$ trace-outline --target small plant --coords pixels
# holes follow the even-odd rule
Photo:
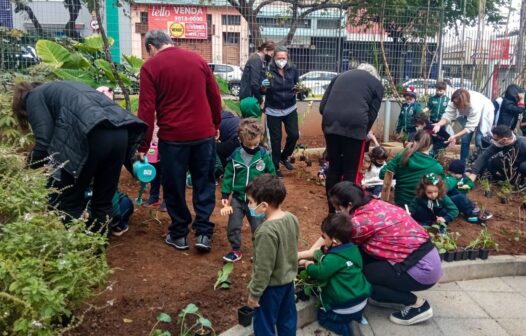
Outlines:
[[[485,177],[480,179],[479,178],[479,183],[484,193],[485,197],[491,197],[491,183],[489,179]]]
[[[437,247],[440,254],[447,252],[455,251],[457,248],[457,242],[460,235],[458,232],[454,232],[443,234],[436,234],[429,231],[429,235],[433,244]],[[434,227],[438,225],[434,225]]]
[[[294,283],[295,288],[298,299],[304,300],[308,300],[309,296],[317,296],[320,291],[321,284],[314,280],[310,278],[306,270],[301,270],[298,274]]]
[[[214,285],[214,291],[218,288],[223,289],[229,289],[231,285],[231,282],[229,278],[231,273],[233,270],[233,263],[225,263],[222,268],[222,269],[218,271],[218,277]]]
[[[494,249],[498,251],[498,245],[494,240],[492,236],[489,232],[487,228],[483,228],[480,233],[479,236],[480,241],[479,243],[479,247],[485,249]]]
[[[198,308],[195,304],[191,303],[181,310],[178,316],[178,322],[181,326],[179,336],[207,335],[211,334],[216,335],[211,323],[210,320],[206,319],[200,312]],[[194,323],[189,326],[188,327],[189,318],[194,318]]]
[[[501,203],[506,204],[509,202],[509,198],[512,192],[512,188],[511,183],[507,180],[500,182],[500,190],[497,194],[500,198],[501,199]]]
[[[161,312],[157,317],[157,321],[152,328],[149,334],[149,336],[171,336],[171,333],[168,331],[157,329],[156,328],[158,324],[162,322],[165,323],[169,323],[173,322],[171,316],[163,312]]]

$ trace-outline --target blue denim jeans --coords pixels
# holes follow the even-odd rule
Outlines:
[[[154,179],[150,184],[150,188],[149,201],[152,202],[159,201],[160,197],[161,180],[162,176],[162,167],[159,161],[156,163],[152,163],[152,164],[156,169],[156,175]]]
[[[295,336],[297,327],[297,314],[294,293],[294,287],[293,283],[280,286],[270,286],[266,288],[259,300],[259,306],[255,311],[254,316],[253,327],[255,336],[272,336],[276,335],[276,328],[278,336]]]
[[[363,308],[361,311],[351,314],[338,314],[331,310],[327,311],[319,308],[317,316],[319,324],[329,330],[339,335],[346,336],[353,336],[351,325],[351,321],[356,321],[360,322],[362,318],[363,314]]]
[[[473,216],[473,211],[475,207],[474,205],[469,199],[466,194],[465,194],[454,188],[448,192],[448,195],[452,201],[457,207],[462,214],[466,217],[469,217]]]
[[[211,138],[187,143],[159,142],[159,152],[161,156],[162,180],[164,198],[171,221],[169,232],[173,239],[187,236],[189,232],[188,226],[192,221],[192,217],[186,203],[185,193],[186,181],[186,172],[190,171],[193,185],[192,196],[193,205],[196,215],[192,228],[197,235],[213,236],[214,224],[209,220],[215,205],[215,181],[214,172],[216,155],[215,154],[215,141]]]

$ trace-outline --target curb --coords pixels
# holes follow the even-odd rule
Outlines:
[[[526,276],[526,255],[520,256],[500,255],[502,256],[493,256],[486,260],[442,262],[442,266],[444,274],[441,279],[440,283],[468,280],[507,276]],[[309,301],[296,303],[298,315],[298,324],[297,328],[299,329],[317,320],[315,300],[311,299]],[[244,327],[237,325],[220,334],[219,336],[253,336],[252,327]],[[355,336],[364,336],[362,328],[371,328],[368,326],[363,326],[353,323],[353,331]]]

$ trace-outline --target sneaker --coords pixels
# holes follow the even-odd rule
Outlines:
[[[374,306],[384,308],[392,309],[396,310],[400,310],[404,308],[404,306],[405,305],[396,303],[382,302],[378,301],[371,298],[368,298],[368,303]]]
[[[396,312],[390,315],[390,320],[394,323],[402,325],[411,325],[425,321],[429,319],[433,316],[433,311],[426,299],[423,305],[417,308],[411,306],[407,306],[399,312]]]
[[[197,238],[195,245],[196,249],[197,249],[202,252],[207,252],[211,250],[211,238],[205,235],[198,235]]]
[[[276,170],[276,175],[277,177],[282,179],[283,178],[283,174],[278,170],[277,172]]]
[[[475,214],[466,218],[466,221],[470,223],[477,223],[479,222],[479,218],[477,214],[476,216]]]
[[[481,209],[477,206],[475,206],[472,212],[473,215],[478,216],[479,212],[480,214]]]
[[[157,207],[162,203],[158,200],[160,199],[149,199],[149,200],[143,203],[142,206],[149,207]]]
[[[227,254],[223,257],[223,260],[227,262],[235,262],[240,260],[241,258],[242,260],[242,255],[241,251],[237,250],[233,250]]]
[[[484,211],[483,213],[479,214],[478,219],[481,221],[485,221],[490,219],[494,216],[493,215],[492,213],[488,211]]]
[[[165,239],[165,243],[173,247],[178,250],[188,250],[189,248],[188,244],[187,243],[187,237],[182,237],[175,239],[174,240],[171,236],[171,234],[167,234],[166,238]]]
[[[286,160],[282,160],[284,159],[280,160],[280,163],[288,170],[293,170],[294,168],[290,161]]]
[[[160,206],[159,210],[162,212],[167,212],[166,202],[164,199]]]
[[[121,236],[129,230],[129,226],[127,225],[117,225],[116,227],[112,228],[112,235],[117,236]]]

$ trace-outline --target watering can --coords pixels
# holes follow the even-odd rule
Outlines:
[[[139,190],[139,194],[135,201],[137,205],[142,205],[142,195],[145,189],[147,184],[153,181],[156,175],[156,171],[155,167],[148,162],[147,156],[145,156],[143,161],[138,160],[133,163],[133,171],[134,177],[138,179],[142,183]]]
[[[147,153],[148,162],[153,163],[158,163],[159,161],[158,145],[156,143],[152,143]]]

